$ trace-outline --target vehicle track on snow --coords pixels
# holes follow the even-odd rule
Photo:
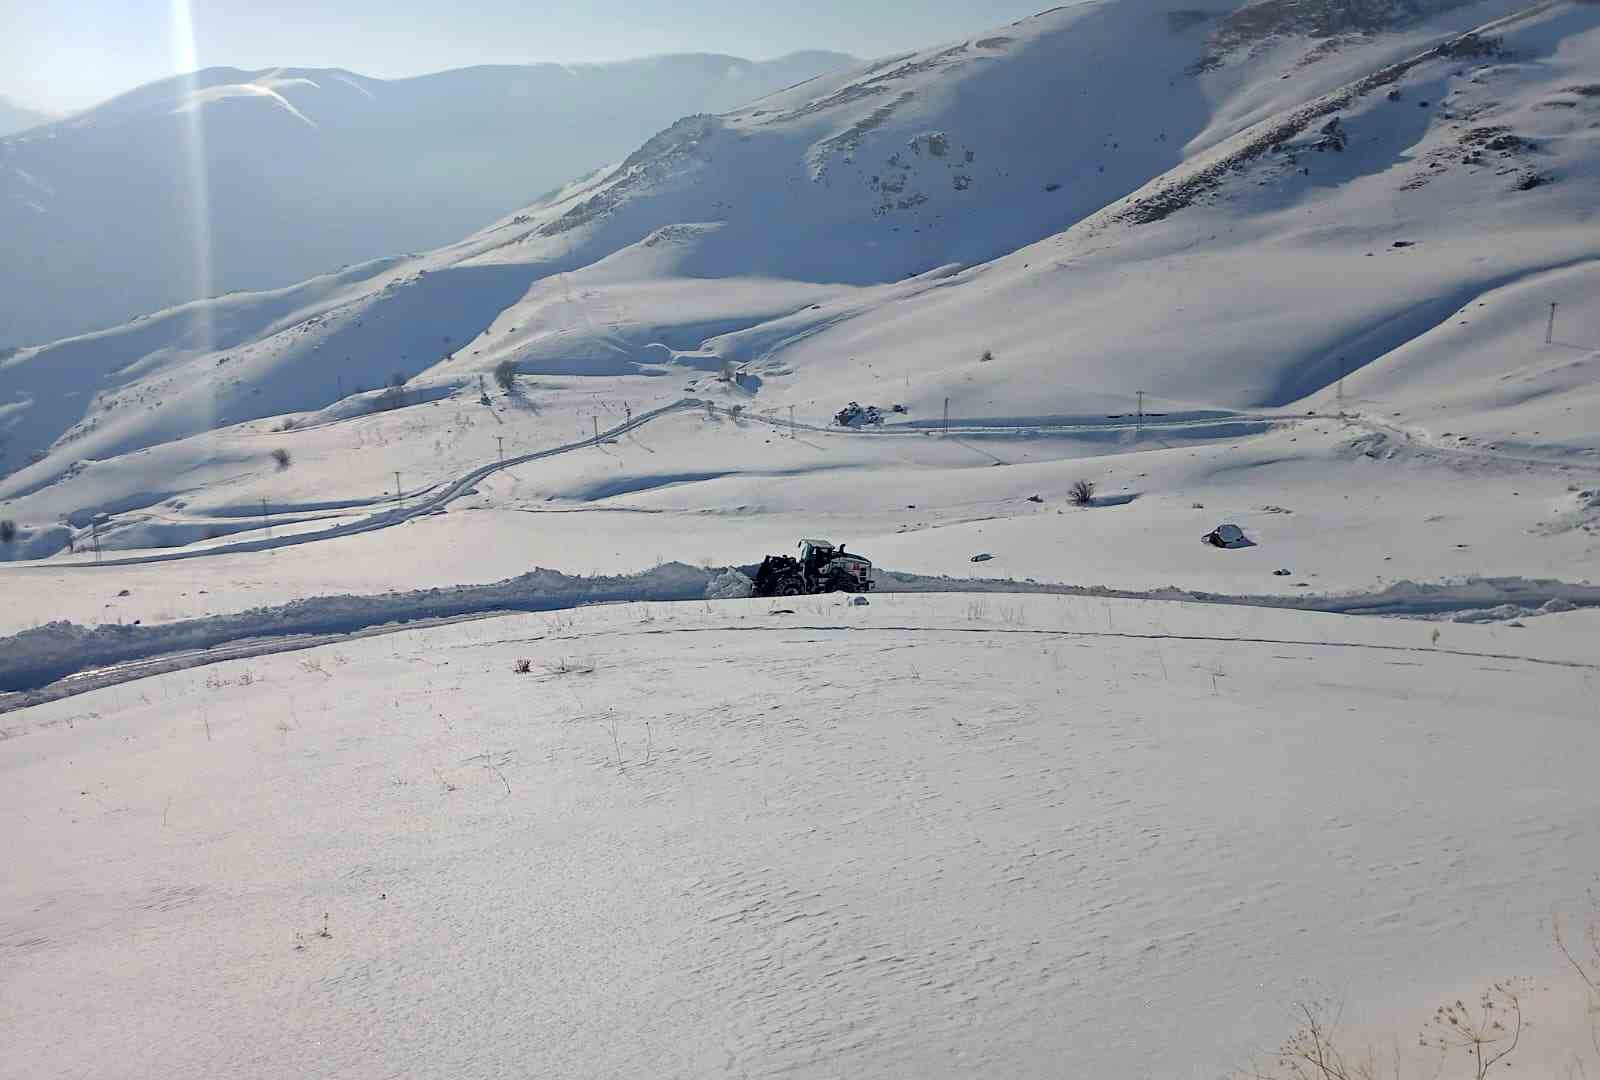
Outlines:
[[[875,625],[784,623],[776,625],[729,624],[695,627],[628,627],[575,634],[556,630],[549,633],[473,642],[473,648],[609,637],[715,633],[774,633],[907,634],[923,636],[962,636],[1019,635],[1039,638],[1090,639],[1281,646],[1414,654],[1512,662],[1574,670],[1600,672],[1600,663],[1419,645],[1415,646],[1349,641],[1104,630],[897,624]],[[73,673],[35,691],[0,693],[0,715],[155,676],[236,660],[301,651],[373,637],[530,613],[526,611],[497,611],[466,614],[369,627],[347,632],[308,634],[282,638],[253,637],[207,648],[189,649]],[[23,733],[0,726],[0,742]]]
[[[479,483],[496,472],[603,445],[669,415],[707,408],[725,414],[727,409],[697,398],[686,398],[639,415],[594,437],[484,464],[455,479],[430,484],[409,494],[414,504],[380,511],[358,520],[313,531],[221,544],[205,548],[102,559],[98,562],[54,562],[39,566],[17,566],[10,572],[26,572],[32,569],[95,569],[191,560],[229,554],[282,549],[391,528],[442,511],[450,502],[469,493]],[[1268,425],[1289,418],[1276,415],[1238,414],[1207,418],[1155,419],[1138,424],[1130,422],[999,425],[981,420],[951,423],[949,432],[1018,437],[1038,433],[1088,433],[1127,430],[1167,430],[1243,423]],[[930,436],[933,428],[897,425],[868,432],[845,428],[790,423],[776,418],[741,412],[740,419],[768,424],[781,430],[799,430],[838,437]]]
[[[1407,446],[1447,458],[1486,464],[1506,466],[1512,465],[1555,472],[1600,472],[1600,462],[1555,459],[1529,456],[1484,447],[1449,445],[1440,442],[1438,437],[1423,430],[1389,422],[1366,414],[1348,413],[1341,416],[1323,417],[1318,419],[1336,419],[1400,441]]]
[[[1245,425],[1262,429],[1338,421],[1447,458],[1568,473],[1575,471],[1600,472],[1600,463],[1551,461],[1486,449],[1442,445],[1426,434],[1359,413],[1311,414],[1279,411],[1133,419],[1121,415],[1098,422],[1070,421],[1006,422],[982,418],[953,421],[947,427],[929,422],[886,425],[869,429],[791,422],[776,416],[741,411],[738,419],[769,425],[776,430],[839,437],[878,438],[980,436],[1015,438],[1043,435],[1102,434],[1120,432],[1202,431],[1209,428]],[[478,483],[500,471],[604,445],[666,416],[707,408],[728,415],[728,408],[697,398],[685,398],[634,417],[593,437],[481,465],[455,479],[432,483],[411,493],[414,504],[380,511],[360,519],[314,531],[222,544],[210,547],[104,559],[98,562],[55,562],[6,568],[11,572],[64,569],[83,570],[171,562],[299,546],[391,528],[444,510],[454,500],[470,493]]]
[[[179,561],[236,553],[279,549],[345,537],[393,527],[437,512],[494,473],[533,462],[602,445],[666,415],[702,407],[700,399],[681,399],[671,404],[641,414],[594,437],[484,464],[453,480],[431,484],[417,491],[422,496],[411,506],[383,511],[355,521],[321,530],[267,539],[229,543],[203,549],[105,559],[99,562],[65,562],[48,564],[47,569],[91,569]],[[35,567],[17,567],[24,572]]]

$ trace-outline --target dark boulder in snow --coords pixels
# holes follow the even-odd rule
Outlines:
[[[1254,546],[1253,542],[1248,539],[1241,528],[1233,524],[1223,523],[1201,538],[1203,542],[1219,548],[1238,548]]]

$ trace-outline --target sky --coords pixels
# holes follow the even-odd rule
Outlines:
[[[201,67],[341,67],[376,77],[399,77],[477,64],[616,60],[670,52],[714,52],[764,60],[802,49],[830,49],[867,58],[922,47],[996,26],[1052,6],[1052,0],[473,0],[469,3],[416,0],[42,0],[0,0],[0,95],[22,105],[58,113],[84,108],[146,82]]]

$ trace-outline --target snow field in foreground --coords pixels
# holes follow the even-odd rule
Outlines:
[[[1272,611],[1078,597],[878,596],[862,609],[829,597],[766,601],[611,606],[416,631],[162,676],[13,714],[0,745],[0,829],[17,843],[0,894],[2,1076],[565,1075],[1062,1076],[1217,1076],[1288,1034],[1288,1003],[1331,990],[1353,1005],[1378,1001],[1406,1038],[1443,994],[1505,974],[1555,975],[1547,914],[1580,897],[1595,875],[1593,612],[1552,616],[1517,632]]]

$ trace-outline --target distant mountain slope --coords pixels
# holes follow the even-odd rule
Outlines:
[[[24,107],[6,98],[0,97],[0,137],[27,130],[50,121],[50,116]]]
[[[1380,372],[1395,415],[1424,402],[1458,402],[1426,423],[1489,433],[1511,408],[1552,454],[1589,446],[1582,369],[1458,338],[1485,320],[1467,305],[1493,306],[1496,340],[1533,338],[1540,293],[1575,317],[1593,280],[1595,195],[1600,188],[1600,99],[1592,84],[1600,53],[1600,4],[1488,0],[1357,34],[1318,38],[1290,27],[1247,42],[1219,37],[1230,0],[1107,0],[1054,11],[969,39],[827,76],[720,116],[697,114],[656,133],[616,168],[582,179],[450,247],[350,268],[286,289],[201,302],[0,359],[0,494],[20,520],[86,522],[85,510],[139,506],[201,490],[216,506],[247,506],[256,483],[281,498],[267,439],[331,456],[304,470],[306,500],[380,490],[394,467],[430,483],[467,471],[481,446],[447,464],[438,447],[455,444],[499,363],[535,380],[547,412],[588,409],[599,394],[639,410],[694,392],[823,424],[844,401],[904,403],[915,420],[937,415],[947,397],[964,418],[1094,417],[1130,411],[1140,390],[1157,411],[1323,408],[1343,373],[1353,396]],[[391,405],[402,407],[409,442],[377,456],[345,453],[312,432]],[[559,437],[532,407],[522,417],[540,441]],[[392,374],[411,380],[406,395],[381,395]],[[1594,341],[1585,323],[1569,322],[1571,342]]]
[[[234,290],[281,286],[353,262],[444,244],[584,172],[621,157],[657,129],[686,114],[725,110],[854,61],[839,54],[809,52],[760,63],[710,54],[666,56],[617,64],[478,67],[389,82],[338,70],[208,70],[141,88],[69,118],[0,142],[0,235],[6,236],[6,257],[0,260],[0,344],[23,344],[99,328],[144,311]]]

